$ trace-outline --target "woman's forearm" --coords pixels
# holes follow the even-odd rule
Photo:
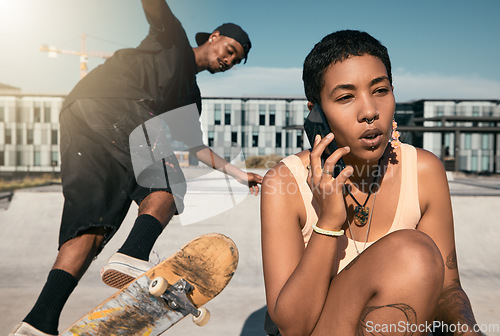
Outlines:
[[[475,333],[473,332],[476,322],[469,299],[459,284],[457,279],[455,283],[443,289],[438,302],[436,320],[448,325],[456,325],[460,324],[469,326],[466,328],[462,328],[462,331],[467,328],[468,332],[462,335],[481,335],[481,333]]]
[[[287,336],[292,335],[307,335],[311,332],[318,320],[325,302],[329,289],[332,278],[332,269],[336,259],[338,242],[338,238],[321,235],[314,233],[309,242],[299,263],[279,294],[273,312],[270,312],[273,320],[280,329],[282,334]]]

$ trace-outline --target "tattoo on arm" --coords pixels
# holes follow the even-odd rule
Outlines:
[[[436,318],[448,324],[455,324],[458,322],[469,325],[472,328],[476,323],[470,302],[467,296],[461,287],[460,287],[458,279],[455,279],[453,284],[443,289],[438,302],[438,308]]]
[[[404,325],[412,325],[417,323],[417,315],[414,309],[409,305],[402,303],[395,304],[391,304],[382,306],[369,306],[365,308],[361,314],[357,332],[357,336],[370,335],[385,335],[384,332],[389,333],[395,330],[377,330],[376,333],[372,333],[373,325],[384,323],[381,321],[377,321],[377,313],[385,314],[389,313],[401,316],[401,321],[404,321]],[[410,336],[414,334],[409,330],[405,330],[404,336]]]
[[[456,250],[453,250],[447,257],[445,263],[449,270],[457,269],[457,261]]]

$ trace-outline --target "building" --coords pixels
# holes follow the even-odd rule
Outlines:
[[[470,100],[428,99],[406,104],[410,106],[413,111],[413,116],[410,122],[403,124],[402,131],[411,138],[411,143],[418,147],[424,148],[432,152],[443,160],[448,170],[460,171],[476,173],[500,173],[500,155],[498,145],[500,134],[500,100]]]
[[[59,172],[59,125],[58,116],[65,96],[58,95],[36,95],[22,94],[21,90],[0,84],[0,176],[24,175],[28,173],[54,173]]]
[[[283,157],[299,151],[304,147],[303,129],[294,126],[301,125],[308,113],[306,98],[265,98],[261,97],[249,98],[233,98],[212,97],[202,99],[203,110],[201,120],[205,143],[212,147],[216,153],[227,159],[234,155],[235,149],[241,147],[244,157],[276,154]]]
[[[444,99],[440,100],[422,100],[397,104],[395,118],[399,125],[403,141],[431,151],[442,159],[449,170],[483,173],[500,173],[498,141],[500,130],[500,100],[454,100]],[[216,153],[230,161],[245,157],[275,154],[284,157],[309,147],[309,143],[303,131],[303,121],[309,112],[305,97],[207,97],[202,100],[203,110],[201,118],[204,142],[213,148]],[[64,95],[37,95],[23,94],[20,89],[0,84],[0,176],[9,176],[36,173],[59,173],[59,132],[58,115],[64,99]],[[197,162],[183,156],[182,164]]]

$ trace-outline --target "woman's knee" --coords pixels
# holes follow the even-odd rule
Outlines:
[[[417,230],[399,230],[386,236],[385,245],[386,252],[390,253],[392,261],[397,268],[407,277],[419,281],[434,282],[437,284],[442,284],[444,277],[444,263],[440,251],[432,239],[427,235]]]

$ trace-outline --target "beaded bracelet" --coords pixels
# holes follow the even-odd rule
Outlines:
[[[316,221],[312,226],[313,229],[316,233],[331,236],[336,236],[336,237],[344,235],[344,230],[342,229],[338,231],[333,231],[327,230],[320,228],[316,225],[317,223]]]

